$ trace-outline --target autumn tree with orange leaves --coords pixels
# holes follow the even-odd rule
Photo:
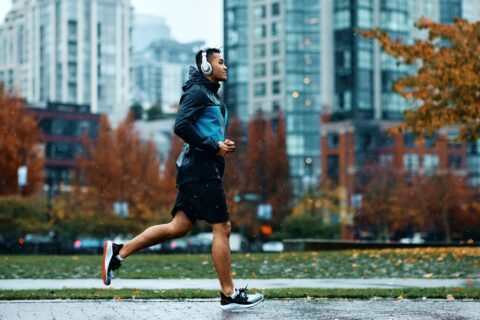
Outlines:
[[[86,197],[92,202],[96,209],[106,213],[112,213],[112,207],[115,202],[127,202],[129,209],[129,218],[143,223],[157,219],[156,215],[161,208],[162,184],[160,176],[158,153],[152,141],[142,141],[139,134],[134,127],[134,119],[130,114],[115,130],[110,127],[107,119],[103,117],[101,121],[101,126],[96,141],[87,145],[84,155],[79,162],[79,168],[83,176],[83,183]]]
[[[270,118],[265,118],[261,112],[258,112],[254,119],[249,123],[246,168],[246,182],[245,186],[247,192],[258,194],[262,202],[271,204],[273,208],[273,223],[278,223],[289,213],[292,194],[292,188],[289,180],[288,159],[286,151],[285,128],[285,121],[283,115],[280,113]]]
[[[43,170],[44,160],[43,155],[38,147],[42,135],[37,122],[26,110],[24,101],[20,97],[9,95],[0,85],[0,191],[0,195],[9,195],[19,193],[18,180],[17,172],[19,167],[25,165],[27,166],[27,184],[22,193],[29,196],[42,187],[44,178]]]
[[[414,206],[420,210],[424,220],[424,224],[423,229],[427,231],[435,231],[436,236],[435,240],[443,240],[449,244],[453,239],[458,240],[464,238],[475,231],[480,233],[480,212],[475,197],[474,190],[468,187],[467,183],[463,177],[456,176],[450,173],[444,174],[437,174],[430,176],[419,176],[415,177],[415,181],[412,185],[413,192],[404,199],[408,199],[407,203],[407,207]]]
[[[428,38],[421,40],[417,40],[412,44],[405,44],[398,40],[393,40],[387,33],[380,30],[366,31],[360,33],[367,38],[377,39],[384,50],[404,63],[418,66],[417,73],[401,78],[394,83],[393,90],[405,98],[419,104],[418,107],[405,111],[405,129],[410,130],[418,135],[431,134],[443,127],[453,125],[458,125],[460,130],[459,140],[472,141],[480,138],[480,61],[479,57],[480,39],[480,21],[471,23],[463,19],[457,19],[451,24],[443,24],[434,22],[426,18],[422,18],[416,24],[417,28],[428,31]]]

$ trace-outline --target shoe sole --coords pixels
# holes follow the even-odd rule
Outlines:
[[[110,280],[108,276],[108,265],[112,257],[113,253],[112,242],[107,240],[104,244],[103,256],[101,268],[102,280],[105,285],[109,285],[111,281]]]
[[[264,301],[264,300],[263,296],[260,300],[254,303],[246,305],[236,304],[221,305],[220,308],[224,311],[233,311],[247,309],[255,306]]]

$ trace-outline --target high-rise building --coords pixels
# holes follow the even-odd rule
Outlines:
[[[131,89],[130,76],[132,17],[132,8],[129,0],[59,0],[55,1],[39,0],[15,0],[0,29],[0,81],[4,82],[8,90],[17,92],[31,104],[46,106],[49,101],[73,104],[90,104],[92,113],[104,113],[110,115],[113,123],[124,117],[128,109]]]
[[[258,111],[269,113],[282,110],[286,117],[287,143],[287,153],[289,157],[290,171],[295,191],[300,192],[305,189],[305,182],[312,182],[320,175],[319,129],[321,104],[320,42],[321,38],[321,0],[311,0],[286,1],[278,0],[254,0],[242,1],[224,0],[225,57],[229,72],[229,79],[225,85],[225,96],[228,107],[243,121],[247,121]],[[304,177],[310,178],[308,181]]]
[[[171,39],[171,34],[170,27],[166,23],[165,18],[157,16],[148,15],[142,14],[134,14],[134,20],[132,37],[133,51],[136,52],[146,49],[152,42],[159,40],[167,40]]]
[[[201,41],[186,43],[179,43],[174,40],[159,40],[151,43],[145,50],[134,53],[133,62],[133,101],[140,103],[146,108],[156,104],[160,104],[164,113],[176,113],[180,97],[182,93],[182,87],[184,83],[188,78],[188,69],[189,65],[195,65],[195,55],[196,51],[201,49],[205,44]]]

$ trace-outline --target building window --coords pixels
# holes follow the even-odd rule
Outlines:
[[[266,84],[264,83],[256,83],[254,87],[254,95],[257,97],[261,96],[265,96],[266,92]]]
[[[335,18],[334,16],[335,24],[335,29],[337,30],[350,28],[351,24],[350,19],[350,12],[348,8],[347,9],[343,9],[335,12]]]
[[[272,16],[276,16],[280,15],[280,3],[276,2],[271,5]]]
[[[327,178],[333,181],[334,182],[338,182],[339,174],[339,159],[338,155],[330,155],[328,156],[327,157]]]
[[[357,12],[358,23],[357,21],[357,23],[358,27],[363,28],[372,28],[373,24],[372,19],[372,11],[368,9],[360,8],[359,8]]]
[[[258,63],[254,65],[254,76],[256,77],[265,76],[266,74],[266,64],[264,63]]]
[[[280,61],[273,61],[272,64],[272,74],[277,75],[275,74],[280,74]]]
[[[426,173],[428,174],[432,174],[438,170],[439,166],[439,156],[436,154],[425,154],[423,157],[423,167]]]
[[[266,9],[265,5],[259,5],[254,8],[254,17],[257,19],[265,18],[266,14]]]
[[[463,157],[460,155],[459,155],[452,154],[448,155],[448,167],[451,169],[461,169],[462,167]]]
[[[414,134],[410,132],[408,132],[404,134],[404,146],[407,147],[413,147],[415,146],[415,142],[416,138]]]
[[[263,23],[262,25],[256,26],[254,29],[254,37],[257,39],[262,39],[266,37],[266,27]]]
[[[390,166],[393,164],[393,155],[391,154],[380,154],[379,157],[379,161],[381,166],[385,167]]]
[[[332,132],[327,134],[327,147],[333,149],[337,148],[339,143],[339,137],[338,133],[334,132]]]
[[[381,14],[381,28],[393,31],[407,31],[408,25],[408,21],[406,13],[393,11],[383,11]]]
[[[359,68],[370,70],[372,69],[372,52],[369,50],[359,50],[358,53],[358,64]]]
[[[280,42],[277,41],[272,43],[272,55],[276,55],[280,54]]]
[[[419,156],[416,154],[404,154],[403,157],[403,165],[405,170],[408,171],[414,172],[418,171],[419,167]]]
[[[277,111],[280,110],[280,102],[276,100],[274,101],[273,101],[272,105],[272,109],[273,111]]]
[[[302,155],[305,153],[304,144],[304,136],[300,135],[296,135],[290,134],[288,135],[287,136],[287,146],[288,154],[291,155]]]
[[[266,48],[265,44],[258,44],[254,46],[254,55],[257,57],[265,57],[266,53]]]
[[[272,85],[272,93],[275,94],[280,94],[281,90],[281,81],[274,81]]]
[[[272,36],[276,36],[280,34],[281,30],[281,23],[279,22],[273,22],[271,25],[271,32]]]
[[[339,93],[337,102],[340,109],[344,111],[348,111],[351,110],[352,97],[351,92],[352,91],[344,91],[346,92]]]

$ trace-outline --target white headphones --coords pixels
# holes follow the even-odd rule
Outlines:
[[[213,69],[211,65],[208,61],[207,58],[207,54],[206,50],[203,50],[202,53],[202,57],[201,70],[204,75],[208,76],[212,74]]]

